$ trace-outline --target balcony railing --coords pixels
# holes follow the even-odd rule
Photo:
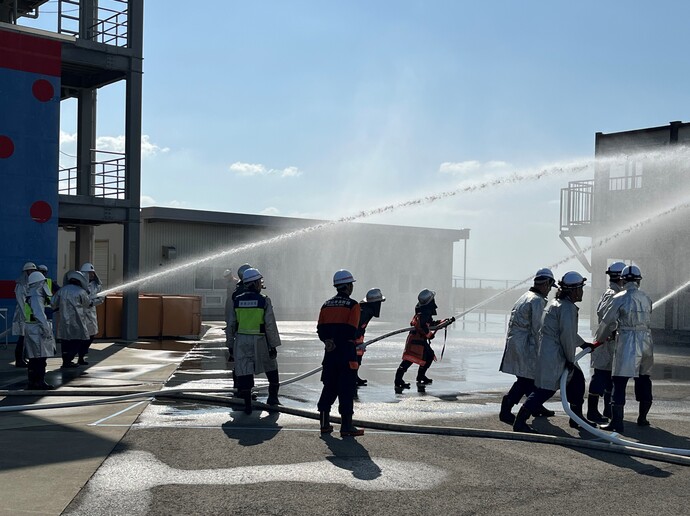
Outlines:
[[[96,159],[92,164],[91,190],[90,195],[101,198],[120,199],[125,199],[125,181],[126,173],[124,153],[93,150],[92,152],[95,158],[103,156],[101,160]],[[59,169],[58,193],[62,195],[78,195],[77,180],[77,167]]]
[[[128,47],[128,0],[99,0],[94,23],[85,29],[91,40],[106,44],[121,47]],[[80,0],[58,0],[58,32],[64,34],[80,37],[80,18],[79,13],[83,6],[80,6]]]
[[[594,181],[591,180],[569,182],[568,188],[561,189],[561,219],[560,223],[562,231],[570,229],[576,226],[583,226],[591,223],[591,214],[592,206],[591,201]]]
[[[609,179],[609,191],[615,191],[637,189],[642,188],[642,175],[635,175],[631,176],[613,177]]]

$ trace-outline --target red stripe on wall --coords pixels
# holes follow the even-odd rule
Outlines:
[[[16,283],[14,280],[0,280],[0,299],[14,299],[15,295],[14,291]]]
[[[59,77],[61,73],[61,42],[7,31],[0,30],[0,67],[22,71]]]

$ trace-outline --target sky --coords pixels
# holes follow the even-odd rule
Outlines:
[[[210,0],[197,12],[185,0],[145,0],[144,37],[142,205],[325,219],[335,219],[378,207],[452,190],[515,172],[560,169],[553,165],[593,159],[595,132],[614,132],[667,125],[672,120],[690,121],[690,72],[687,36],[690,2],[673,0],[660,4],[647,1],[566,1],[352,0],[339,2],[272,0],[258,1]],[[593,178],[592,172],[558,173],[538,181],[528,181],[457,195],[421,206],[367,218],[366,222],[471,230],[467,248],[467,276],[472,278],[522,279],[570,254],[559,238],[560,190],[573,180]],[[98,147],[115,150],[122,149],[124,84],[99,89]],[[62,105],[62,164],[69,167],[76,130],[76,104],[69,100]],[[463,247],[456,243],[455,275],[463,274]],[[585,269],[575,260],[556,272]]]

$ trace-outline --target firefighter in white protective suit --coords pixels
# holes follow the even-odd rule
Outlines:
[[[79,367],[72,361],[82,348],[89,346],[90,336],[88,324],[88,313],[93,305],[88,292],[88,281],[82,272],[73,270],[66,273],[64,279],[62,288],[53,296],[52,305],[56,312],[58,324],[57,329],[57,337],[61,342],[61,349],[62,363],[61,368],[65,369]]]
[[[652,300],[638,287],[642,278],[640,269],[633,264],[624,268],[620,276],[624,283],[622,291],[614,296],[596,332],[596,341],[603,342],[610,336],[612,326],[616,328],[615,347],[613,358],[612,380],[613,384],[611,411],[611,423],[601,428],[608,431],[623,432],[624,407],[626,399],[626,388],[629,378],[634,378],[636,399],[639,403],[638,425],[647,427],[650,423],[646,418],[652,404],[652,385],[650,374],[653,363],[653,345],[650,327],[652,308]]]
[[[555,279],[551,270],[547,268],[542,268],[536,272],[533,282],[533,286],[516,301],[511,311],[503,357],[499,369],[502,372],[516,376],[516,380],[502,400],[499,416],[500,421],[512,426],[516,417],[511,412],[512,407],[518,404],[524,396],[529,396],[534,390],[534,380],[537,364],[539,344],[539,333],[542,323],[542,318],[548,295],[555,283]],[[532,415],[550,417],[555,413],[542,406]]]
[[[81,266],[80,271],[86,276],[88,283],[88,290],[92,305],[86,312],[87,327],[89,332],[89,337],[88,341],[82,344],[78,350],[78,365],[89,365],[85,360],[85,356],[88,354],[89,348],[99,330],[98,323],[96,306],[104,302],[105,298],[97,295],[102,291],[102,283],[98,276],[92,263],[86,262]]]
[[[16,300],[16,307],[14,313],[12,324],[12,334],[18,337],[15,348],[15,367],[27,367],[28,363],[25,358],[24,347],[24,327],[25,323],[24,310],[25,302],[28,291],[28,277],[38,269],[33,262],[26,262],[23,266],[21,275],[17,278],[14,291]]]
[[[45,308],[49,303],[51,293],[48,289],[43,273],[36,271],[30,274],[28,278],[28,291],[24,306],[25,327],[24,332],[24,341],[25,353],[28,360],[28,390],[47,390],[55,388],[45,381],[47,358],[55,355],[56,345],[51,324],[46,317]]]
[[[277,349],[281,342],[270,297],[261,294],[263,285],[261,272],[254,268],[248,268],[243,273],[242,280],[246,291],[233,299],[233,309],[228,313],[227,342],[235,362],[234,375],[236,379],[236,387],[244,401],[245,413],[251,414],[252,410],[251,390],[254,385],[254,374],[265,373],[269,383],[269,393],[266,403],[270,405],[279,405],[278,391],[279,387],[279,378],[277,358]]]
[[[605,423],[611,416],[610,407],[612,387],[611,375],[614,347],[615,328],[615,322],[610,337],[591,352],[591,366],[593,370],[589,386],[587,418],[595,423]],[[619,278],[626,265],[622,262],[614,262],[607,268],[606,273],[609,277],[609,287],[602,295],[596,309],[599,324],[600,323],[614,296],[622,290],[623,281]],[[603,414],[598,411],[599,398],[603,396],[604,400],[604,407]]]
[[[560,379],[565,369],[569,371],[566,395],[572,411],[588,423],[582,414],[585,389],[585,381],[583,373],[575,361],[578,346],[584,349],[592,348],[591,344],[585,342],[578,333],[578,308],[575,303],[582,301],[585,278],[574,270],[566,273],[558,283],[559,288],[554,299],[548,303],[544,311],[540,333],[540,341],[535,379],[535,388],[518,412],[513,427],[513,431],[533,433],[535,431],[526,423],[529,417],[560,388]],[[577,423],[571,419],[569,424],[573,428],[578,428]]]

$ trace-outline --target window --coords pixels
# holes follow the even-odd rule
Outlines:
[[[209,290],[213,289],[213,267],[198,267],[195,272],[195,283],[194,287],[198,290]]]

